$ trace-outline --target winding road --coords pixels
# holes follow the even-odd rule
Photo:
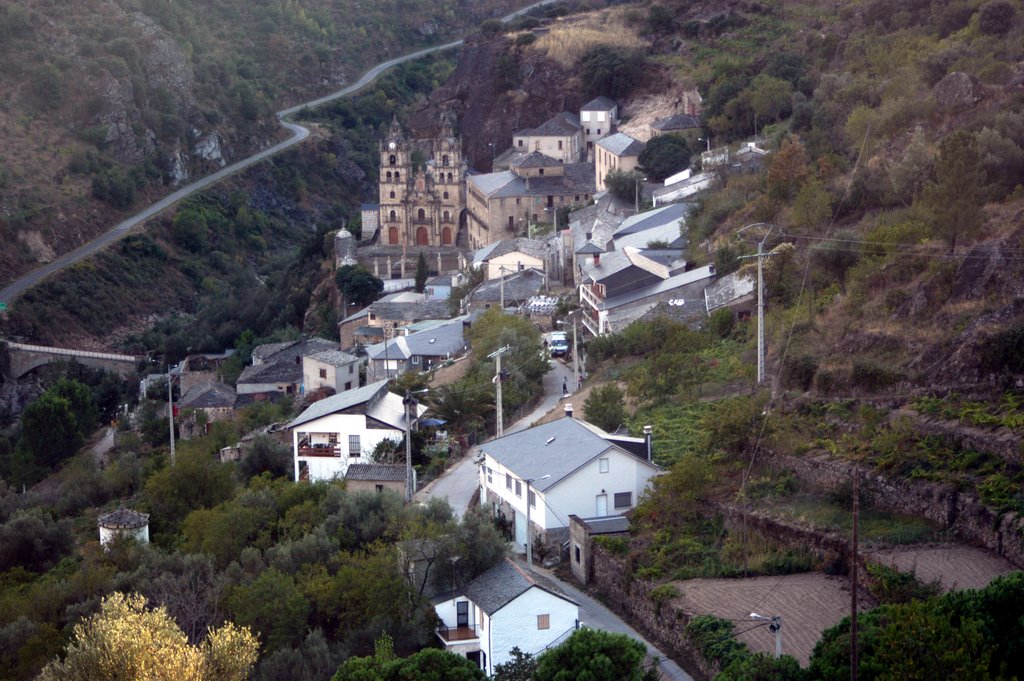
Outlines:
[[[287,120],[289,116],[301,110],[314,107],[356,93],[374,81],[387,70],[400,64],[461,46],[465,40],[459,40],[419,50],[378,64],[362,75],[354,84],[322,97],[279,111],[276,115],[281,125],[292,133],[290,138],[228,166],[179,189],[134,215],[119,223],[103,234],[16,280],[0,290],[0,311],[5,305],[9,308],[15,298],[53,274],[97,252],[123,237],[135,227],[145,222],[188,196],[287,149],[306,139],[309,135],[309,129]],[[553,4],[561,0],[542,0],[507,15],[500,20],[506,23],[538,7]]]

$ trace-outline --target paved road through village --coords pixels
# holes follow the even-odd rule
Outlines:
[[[285,150],[306,139],[310,131],[303,126],[287,121],[287,117],[305,108],[311,108],[356,93],[377,79],[382,73],[395,66],[430,54],[455,48],[463,44],[463,39],[448,43],[419,50],[378,64],[365,73],[353,84],[328,95],[278,111],[277,116],[280,124],[292,134],[289,138],[251,156],[234,163],[212,174],[183,187],[116,225],[105,233],[14,281],[0,291],[0,303],[5,303],[9,307],[15,298],[53,274],[97,252],[126,235],[131,230],[192,194]],[[543,0],[509,14],[500,20],[506,23],[535,8],[555,3],[561,0]]]

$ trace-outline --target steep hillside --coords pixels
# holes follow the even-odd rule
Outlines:
[[[271,143],[281,134],[271,112],[337,88],[377,61],[446,39],[519,4],[510,0],[463,0],[359,3],[348,0],[326,2],[295,0],[268,3],[147,0],[95,0],[67,3],[33,0],[0,2],[0,90],[5,94],[0,109],[0,237],[9,247],[0,252],[0,283],[77,246],[140,204]]]

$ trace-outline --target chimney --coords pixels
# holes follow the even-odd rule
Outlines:
[[[593,265],[597,267],[600,263],[600,254],[598,253],[594,253],[593,256]]]
[[[585,239],[588,243],[592,238],[592,232],[586,232],[585,235]]]
[[[564,407],[565,412],[565,416],[570,419],[573,418],[573,407],[571,403],[566,403]]]
[[[653,461],[652,443],[652,425],[645,425],[643,428],[647,460],[651,462]]]

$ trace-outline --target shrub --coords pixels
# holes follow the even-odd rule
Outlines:
[[[708,327],[711,333],[717,337],[723,339],[728,338],[732,332],[735,325],[735,314],[731,308],[720,308],[710,315],[708,322]]]
[[[515,44],[518,46],[525,46],[533,44],[536,41],[537,37],[534,33],[530,32],[519,35],[516,39]]]
[[[1009,32],[1012,27],[1016,12],[1014,6],[1005,0],[993,0],[982,6],[979,15],[978,27],[981,32],[988,35],[1002,36]]]
[[[885,565],[880,564],[868,563],[866,568],[871,585],[870,589],[881,603],[904,603],[914,600],[926,599],[938,595],[941,591],[941,586],[937,580],[930,583],[924,583],[919,580],[914,573],[906,573]]]
[[[606,46],[597,46],[587,51],[582,57],[580,67],[580,75],[584,91],[590,96],[602,95],[620,99],[631,93],[643,81],[647,64],[643,51],[636,49],[623,49]]]
[[[982,367],[989,372],[1002,372],[1009,371],[1015,373],[1024,373],[1024,322],[1009,328],[992,336],[983,346],[982,357]]]
[[[810,389],[814,381],[818,366],[817,361],[813,357],[806,355],[791,358],[784,367],[783,379],[786,385],[791,387],[795,387],[805,391]]]
[[[886,368],[867,360],[855,360],[852,367],[851,380],[854,385],[870,390],[875,390],[889,386],[901,380],[901,375]]]
[[[620,388],[614,382],[594,389],[584,403],[583,408],[586,420],[609,432],[613,431],[625,423],[627,415],[624,406],[624,400],[625,396]]]

